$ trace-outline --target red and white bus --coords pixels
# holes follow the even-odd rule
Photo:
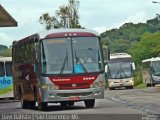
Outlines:
[[[86,108],[93,108],[95,104],[95,99],[100,99],[104,98],[105,81],[104,66],[104,62],[103,58],[101,41],[98,33],[95,32],[95,31],[83,29],[56,29],[54,30],[48,31],[34,34],[18,41],[13,42],[13,49],[12,53],[13,67],[14,91],[15,98],[21,100],[22,108],[34,108],[37,102],[39,110],[46,110],[48,103],[59,103],[63,106],[75,105],[73,102],[84,101]]]

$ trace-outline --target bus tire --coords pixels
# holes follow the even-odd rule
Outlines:
[[[90,99],[92,100],[86,100],[84,101],[86,108],[94,108],[95,103],[95,99]]]
[[[133,89],[133,86],[126,86],[128,87],[124,87],[127,89]]]
[[[147,82],[146,87],[151,87],[151,84],[148,84]]]
[[[130,89],[133,89],[135,87],[131,86],[130,85]]]
[[[114,90],[115,88],[114,87],[110,87],[109,90]]]
[[[22,93],[22,91],[20,87],[19,90],[19,96],[21,103],[22,109],[27,109],[28,107],[28,101],[23,100]]]
[[[27,109],[28,107],[28,101],[22,100],[21,99],[21,103],[22,109]]]
[[[30,109],[35,109],[35,106],[36,102],[34,101],[29,101],[29,104],[28,102],[29,106]]]
[[[74,106],[74,102],[68,102],[68,106]]]
[[[61,107],[67,107],[68,103],[65,101],[61,101],[63,102],[60,102]]]
[[[155,85],[156,84],[152,83],[152,87],[155,87]]]
[[[38,102],[38,110],[43,111],[45,111],[47,108],[47,102]]]

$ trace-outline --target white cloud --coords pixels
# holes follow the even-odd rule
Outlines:
[[[94,27],[93,30],[97,31],[99,34],[106,31],[106,27],[104,26],[97,26],[99,27]]]
[[[93,29],[100,33],[113,28],[118,27],[127,22],[134,22],[132,23],[144,22],[149,19],[151,19],[156,16],[155,15],[156,13],[160,13],[159,8],[160,10],[160,5],[156,5],[152,3],[152,0],[120,0],[122,1],[114,0],[79,0],[80,2],[79,12],[80,18],[80,24],[86,28],[91,29]],[[21,0],[1,0],[1,5],[15,18],[18,23],[18,27],[10,28],[0,28],[0,34],[1,40],[0,44],[11,45],[13,40],[20,39],[28,35],[44,30],[43,26],[39,24],[38,20],[41,14],[45,12],[49,12],[51,16],[55,14],[55,10],[59,8],[59,6],[66,4],[68,0],[29,0],[25,1]]]
[[[0,33],[0,44],[2,45],[12,45],[10,44],[12,40],[12,37],[5,33]],[[10,46],[8,46],[8,47],[9,47]]]

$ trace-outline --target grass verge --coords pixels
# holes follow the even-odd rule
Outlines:
[[[134,87],[136,88],[140,88],[138,89],[142,88],[146,88],[146,85],[143,83],[141,83],[136,86]]]

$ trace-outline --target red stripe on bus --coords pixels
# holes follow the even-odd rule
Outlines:
[[[53,33],[46,36],[46,38],[55,38],[68,37],[77,37],[75,36],[80,37],[95,37],[96,35],[92,33],[84,32],[62,32],[60,33]]]
[[[59,87],[59,89],[82,89],[89,88],[92,83],[97,79],[98,75],[98,74],[94,75],[90,75],[86,76],[87,75],[83,76],[76,76],[60,77],[49,77],[49,80]]]

